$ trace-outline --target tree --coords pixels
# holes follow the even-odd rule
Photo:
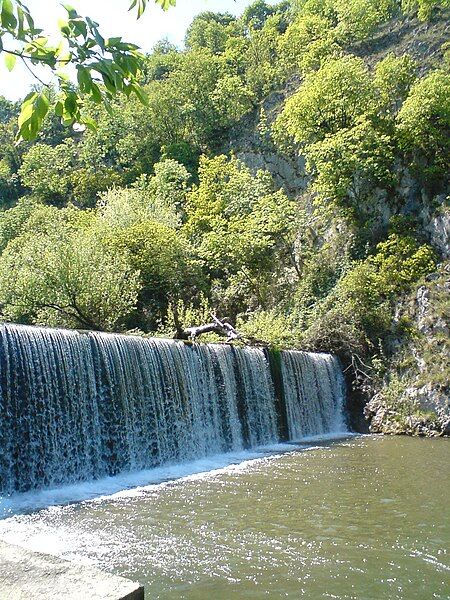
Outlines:
[[[119,37],[106,39],[101,35],[98,24],[88,17],[82,18],[73,7],[66,5],[67,20],[60,24],[61,40],[57,45],[51,46],[42,29],[37,28],[30,12],[21,0],[3,0],[1,4],[0,17],[0,54],[4,54],[7,68],[12,71],[18,57],[32,70],[32,65],[40,64],[46,66],[57,78],[60,95],[56,103],[55,111],[65,125],[69,126],[76,122],[83,123],[89,127],[95,127],[94,123],[82,112],[82,98],[87,97],[98,103],[107,102],[120,91],[128,96],[133,93],[144,103],[145,97],[139,84],[139,74],[142,58],[136,45],[125,42]],[[38,91],[31,91],[23,102],[19,119],[19,137],[27,140],[34,139],[41,127],[50,105],[48,87],[42,81],[43,87]],[[65,73],[60,71],[69,65],[76,69],[78,88],[74,87]],[[145,9],[149,0],[133,0],[130,8],[137,8],[139,18]],[[174,0],[154,0],[165,9],[176,4]]]
[[[248,35],[249,39],[245,54],[243,78],[247,86],[255,95],[259,100],[263,97],[280,82],[280,71],[277,59],[278,57],[278,41],[280,33],[280,26],[282,18],[280,14],[275,14],[267,18],[261,29],[250,28]]]
[[[53,147],[42,143],[34,144],[24,156],[22,164],[19,170],[19,174],[25,187],[30,189],[33,195],[51,204],[62,205],[73,202],[80,206],[87,207],[95,207],[96,197],[99,192],[121,182],[119,175],[112,169],[102,164],[83,162],[79,152],[80,147],[72,139],[68,138],[63,143]]]
[[[397,116],[397,128],[402,148],[412,155],[416,165],[420,168],[421,161],[425,161],[424,169],[426,174],[430,176],[441,176],[446,175],[450,161],[450,75],[443,71],[434,71],[413,85],[410,92]]]
[[[110,330],[119,327],[122,320],[135,308],[139,286],[138,273],[130,267],[121,254],[112,254],[86,229],[80,229],[66,222],[68,215],[54,208],[44,207],[43,212],[34,215],[35,223],[30,229],[10,242],[0,257],[0,305],[3,318],[21,322],[92,329]],[[41,221],[41,231],[38,235],[36,220]]]
[[[326,198],[332,201],[358,209],[362,201],[368,197],[376,186],[388,186],[393,184],[394,145],[390,137],[376,130],[369,121],[364,120],[352,128],[344,129],[317,142],[307,147],[308,169],[316,175],[313,185],[313,189],[319,192]]]
[[[407,97],[411,87],[416,78],[416,63],[408,54],[398,57],[391,53],[375,65],[375,70],[374,85],[376,89],[378,109],[380,115],[395,116],[401,105]]]
[[[221,54],[225,49],[227,40],[232,31],[229,25],[235,21],[233,16],[227,13],[223,13],[203,12],[196,16],[193,20],[186,33],[185,40],[186,49],[195,49],[206,48],[214,54]]]
[[[446,8],[450,7],[450,0],[402,0],[401,4],[403,12],[416,12],[418,17],[421,21],[425,21],[430,19],[435,9],[439,7]]]
[[[27,222],[37,208],[42,204],[35,199],[31,199],[27,197],[22,197],[15,206],[7,210],[2,210],[0,213],[0,254],[5,249],[9,242],[25,232]]]
[[[170,74],[178,64],[180,57],[180,53],[175,45],[171,43],[166,39],[163,39],[154,46],[151,53],[146,58],[142,67],[143,82],[147,84],[152,81],[161,81]]]
[[[271,304],[276,296],[273,290],[282,284],[281,272],[287,263],[292,267],[293,234],[296,221],[296,205],[286,197],[282,191],[274,192],[272,179],[267,172],[260,171],[255,175],[237,159],[220,156],[212,159],[201,157],[199,173],[199,185],[192,190],[187,199],[187,221],[183,231],[192,242],[200,258],[204,261],[213,283],[213,303],[232,315],[250,304],[255,307],[259,304]]]
[[[334,34],[337,40],[344,43],[360,40],[370,36],[377,25],[389,18],[394,14],[398,6],[398,0],[293,0],[292,6],[293,13],[297,15],[317,15],[327,19],[334,30]]]
[[[244,85],[241,78],[236,75],[226,75],[218,81],[213,94],[213,99],[216,109],[220,115],[224,126],[230,125],[237,121],[253,107],[255,98],[253,93]]]
[[[241,19],[245,26],[248,28],[259,30],[263,28],[267,18],[275,13],[275,7],[269,5],[263,0],[255,0],[247,7],[242,15]]]
[[[170,304],[176,304],[179,300],[192,301],[202,283],[200,264],[194,257],[191,246],[172,228],[152,220],[142,220],[127,227],[105,232],[104,242],[112,254],[125,257],[132,271],[140,274],[140,287],[136,311],[133,316],[133,324],[146,329],[155,329],[164,318]]]
[[[308,74],[298,92],[287,101],[284,109],[276,123],[276,128],[287,131],[294,139],[298,143],[307,145],[324,139],[326,136],[356,125],[359,119],[372,105],[374,98],[370,75],[363,59],[348,55],[336,60],[329,61],[321,67],[319,71]]]
[[[99,217],[102,227],[107,227],[113,230],[131,226],[142,221],[152,220],[174,229],[179,228],[184,212],[184,205],[190,177],[188,172],[184,166],[173,160],[167,159],[155,165],[155,176],[141,175],[129,188],[113,188],[102,194],[98,205]]]
[[[330,22],[325,18],[319,15],[308,14],[306,15],[297,17],[289,26],[279,41],[279,49],[280,57],[288,70],[292,70],[302,66],[304,55],[310,49],[312,44],[327,39],[330,28]]]
[[[24,185],[42,199],[51,203],[62,203],[69,198],[69,194],[71,189],[71,180],[70,175],[76,163],[76,153],[73,140],[69,140],[65,143],[57,146],[53,148],[45,144],[34,144],[24,157],[22,165],[19,171],[21,177]]]

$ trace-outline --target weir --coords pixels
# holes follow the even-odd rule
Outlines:
[[[180,341],[91,332],[82,332],[7,324],[0,325],[0,494],[5,495],[36,489],[52,487],[201,458],[211,455],[266,445],[282,440],[296,440],[305,437],[345,430],[343,415],[343,377],[337,359],[331,355],[288,351],[273,353],[257,348],[239,348],[224,344],[188,344]]]

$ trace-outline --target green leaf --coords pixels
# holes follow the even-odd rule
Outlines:
[[[88,69],[78,64],[77,69],[77,78],[80,89],[83,93],[89,93],[92,85],[92,80],[91,75]]]
[[[32,115],[34,110],[34,106],[33,103],[24,103],[21,108],[21,111],[18,118],[18,124],[20,130],[24,124],[30,119]],[[33,94],[33,96],[37,95],[38,94]]]
[[[62,102],[60,101],[58,101],[55,106],[54,109],[55,114],[59,117],[62,117],[64,111],[64,107]]]
[[[76,94],[72,92],[68,93],[66,98],[64,102],[64,106],[65,112],[72,116],[73,115],[74,115],[77,109],[77,101]]]
[[[146,106],[148,105],[148,97],[145,91],[138,84],[134,84],[133,83],[132,88],[134,92],[142,104]]]
[[[18,120],[19,131],[18,138],[20,139],[31,140],[35,138],[49,109],[49,100],[45,92],[32,92],[27,96],[22,104],[21,111]]]
[[[91,87],[91,96],[92,98],[96,104],[100,104],[102,101],[102,95],[100,89],[97,84],[93,83]]]
[[[91,118],[87,116],[85,116],[81,118],[80,123],[84,124],[89,129],[94,132],[98,131],[97,130],[97,125],[95,121]]]
[[[64,9],[65,8],[69,15],[69,18],[75,18],[79,15],[78,14],[75,8],[68,4],[63,4]]]
[[[2,26],[9,30],[9,31],[14,30],[17,25],[17,21],[14,15],[14,6],[11,0],[3,0],[1,12],[1,22]]]
[[[65,19],[59,18],[57,24],[58,22],[58,28],[64,33],[66,33],[68,31],[70,31],[68,21]]]
[[[106,41],[106,46],[109,47],[114,47],[120,44],[122,38],[120,37],[111,37],[113,38],[108,38]]]
[[[49,107],[49,100],[45,93],[41,92],[38,96],[35,103],[35,107],[36,113],[41,121],[44,119],[48,111]]]
[[[9,72],[10,71],[11,72],[13,70],[16,63],[16,61],[17,57],[15,55],[7,53],[5,56],[5,64]]]
[[[163,10],[167,10],[172,6],[176,6],[176,0],[155,0],[156,3],[160,5],[163,9]]]

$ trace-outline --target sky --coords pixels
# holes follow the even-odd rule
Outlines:
[[[105,37],[121,36],[125,41],[137,44],[145,51],[149,51],[158,40],[165,38],[178,45],[182,45],[186,30],[195,15],[206,10],[217,12],[228,12],[238,15],[253,1],[249,0],[178,0],[176,7],[164,12],[150,0],[146,11],[140,19],[136,20],[136,12],[127,12],[131,0],[68,0],[70,4],[83,16],[89,16],[100,24],[100,30]],[[3,55],[0,55],[0,94],[12,100],[16,100],[25,96],[32,84],[37,82],[19,61],[11,73],[5,67]],[[51,35],[56,35],[58,18],[63,18],[67,14],[58,0],[28,0],[27,5],[35,21],[35,25]],[[36,71],[46,83],[50,80],[45,70],[37,69]]]

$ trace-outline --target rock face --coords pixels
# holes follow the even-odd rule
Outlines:
[[[0,598],[6,600],[135,600],[144,600],[144,590],[142,586],[124,578],[104,573],[95,569],[74,564],[56,557],[30,551],[20,547],[0,542]]]
[[[365,407],[365,416],[370,422],[370,431],[377,433],[402,433],[431,436],[440,435],[450,435],[450,301],[450,262],[441,265],[439,272],[428,275],[425,281],[398,309],[397,318],[407,320],[410,332],[406,338],[394,341],[395,352],[392,364],[380,390]]]

